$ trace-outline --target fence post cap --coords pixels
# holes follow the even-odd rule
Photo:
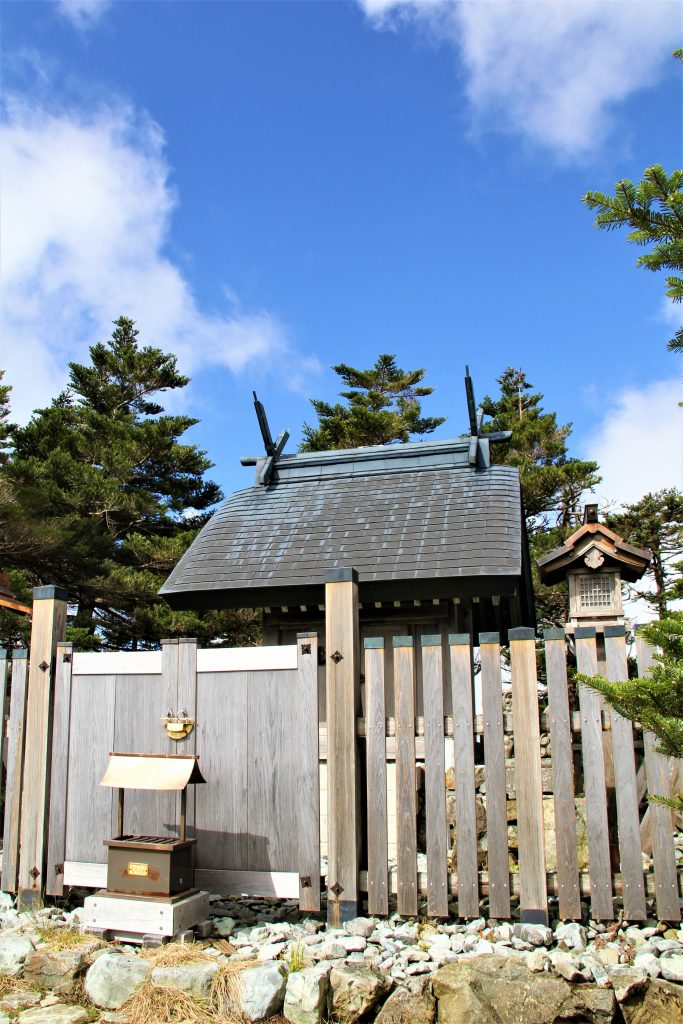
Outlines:
[[[626,635],[626,627],[622,624],[604,625],[604,637],[620,637]]]
[[[596,631],[595,627],[580,627],[576,626],[574,634],[575,639],[596,639]]]
[[[435,635],[423,635],[420,639],[420,643],[422,647],[429,646],[441,646],[442,639],[441,635],[437,634]]]
[[[500,636],[499,632],[484,632],[479,634],[479,645],[494,644],[500,644]]]
[[[468,633],[451,633],[448,637],[448,643],[452,646],[471,645],[472,636]]]
[[[324,579],[324,583],[347,582],[358,583],[358,573],[354,568],[348,567],[344,568],[338,568],[330,569],[325,572]]]
[[[564,641],[566,638],[564,630],[565,629],[552,627],[543,630],[543,637],[545,641],[560,640]]]
[[[68,598],[68,592],[64,587],[50,585],[48,586],[39,586],[33,588],[33,601],[40,600],[50,599],[67,602]]]
[[[17,648],[13,650],[12,656],[13,660],[28,659],[28,649],[24,648]]]
[[[392,648],[412,647],[414,643],[413,636],[396,636],[392,638]]]
[[[522,627],[509,628],[508,633],[508,638],[510,641],[529,640],[535,640],[536,638],[534,629],[530,627]]]
[[[364,649],[368,650],[377,649],[383,649],[385,644],[383,637],[365,637],[363,643]]]

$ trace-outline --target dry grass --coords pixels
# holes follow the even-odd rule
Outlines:
[[[190,1024],[245,1024],[245,1019],[236,1009],[239,992],[239,976],[242,971],[257,964],[256,959],[222,963],[212,982],[209,999],[201,999],[190,996],[180,990],[158,986],[149,980],[139,987],[122,1008],[132,1024],[176,1024],[181,1021],[186,1021]],[[151,960],[154,967],[206,961],[215,963],[215,959],[207,956],[203,947],[179,944],[170,944],[156,949],[145,950],[142,955]]]
[[[23,978],[0,973],[0,998],[13,994],[32,991],[42,991],[39,986],[32,982]]]
[[[77,928],[52,924],[47,926],[40,927],[36,929],[40,943],[46,947],[48,952],[53,952],[77,948],[79,946],[92,941],[94,936],[83,933]]]
[[[171,942],[160,946],[142,949],[139,955],[152,962],[152,967],[169,967],[201,961],[214,961],[214,958],[208,957],[205,944],[187,943],[175,943]]]

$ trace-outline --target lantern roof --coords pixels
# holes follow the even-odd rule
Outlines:
[[[597,505],[586,505],[584,512],[584,524],[564,541],[563,545],[537,560],[541,581],[546,584],[553,584],[562,581],[570,571],[596,571],[600,569],[611,569],[620,572],[622,579],[628,582],[635,582],[641,578],[649,566],[652,556],[650,551],[627,543],[621,537],[598,520]]]

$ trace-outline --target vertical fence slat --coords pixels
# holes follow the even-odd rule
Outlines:
[[[52,753],[46,877],[46,894],[60,897],[63,893],[63,866],[65,858],[66,826],[68,795],[68,770],[73,644],[63,643],[58,646],[56,654],[55,687],[52,728]]]
[[[607,803],[601,714],[602,702],[598,693],[581,684],[579,690],[581,720],[582,752],[589,851],[589,870],[591,889],[591,912],[594,919],[612,920],[614,916],[610,860]],[[577,668],[580,673],[588,675],[597,675],[596,633],[594,627],[576,627],[575,634]]]
[[[409,637],[393,637],[395,701],[396,743],[397,842],[397,910],[401,916],[413,916],[417,914],[417,849],[416,826],[415,759],[415,685],[413,639]]]
[[[500,639],[498,633],[483,633],[479,635],[480,650],[484,727],[484,750],[486,769],[486,804],[490,917],[505,918],[510,916],[509,852],[508,847],[503,717],[502,706],[502,687],[500,661]]]
[[[421,637],[422,655],[425,751],[425,792],[426,802],[428,914],[434,917],[448,917],[448,881],[447,877],[448,835],[446,816],[445,784],[444,680],[441,635]]]
[[[675,922],[681,920],[681,916],[674,842],[673,816],[671,810],[665,806],[651,801],[647,813],[651,821],[652,849],[655,879],[657,914],[660,920]],[[645,731],[643,735],[648,793],[669,796],[669,765],[671,760],[656,751],[657,740],[653,733]],[[636,646],[638,669],[640,677],[646,676],[652,662],[653,650],[642,637],[636,637]]]
[[[479,912],[477,841],[476,825],[475,778],[472,684],[472,662],[471,639],[470,634],[450,634],[449,639],[453,716],[456,806],[456,846],[458,893],[458,916],[465,918],[477,918]]]
[[[388,853],[387,796],[386,721],[384,665],[384,638],[365,638],[364,643],[365,696],[366,702],[366,758],[368,869],[368,912],[372,915],[388,915]]]
[[[13,651],[6,787],[3,844],[2,875],[2,887],[5,891],[16,892],[18,887],[20,817],[25,737],[26,713],[26,691],[28,663],[27,659],[28,651],[22,649]]]
[[[3,756],[5,752],[5,704],[7,692],[7,686],[10,664],[7,658],[7,652],[4,648],[0,650],[0,793],[4,792],[5,772],[5,762]]]
[[[555,831],[560,919],[581,919],[581,910],[574,789],[574,774],[567,679],[565,636],[563,630],[549,629],[544,631],[546,668],[548,688],[551,750],[552,757]]]
[[[188,716],[196,721],[197,713],[197,638],[180,638],[178,642],[177,669],[177,706],[173,708],[179,715],[182,710],[186,711]],[[186,823],[190,835],[194,835],[196,816],[196,786],[188,787],[186,802]],[[183,742],[181,748],[184,753],[197,754],[197,731],[196,727]],[[176,821],[180,819],[180,794],[177,794]]]
[[[520,893],[520,917],[522,922],[548,924],[547,895],[540,746],[540,730],[534,630],[524,627],[509,630],[512,685],[516,795],[519,853]]]
[[[628,920],[646,920],[647,915],[642,860],[633,732],[632,723],[610,707],[612,738],[612,750],[614,764],[620,858],[623,888],[624,913]],[[607,679],[611,682],[625,681],[628,677],[628,671],[625,641],[625,629],[623,625],[606,625],[604,629]]]
[[[316,633],[299,633],[297,637],[298,652],[297,693],[297,705],[299,709],[299,748],[298,769],[299,795],[297,803],[297,811],[299,830],[299,907],[302,912],[318,912],[320,908],[320,808],[319,775],[318,682],[318,638]]]

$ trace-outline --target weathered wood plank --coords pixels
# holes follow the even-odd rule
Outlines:
[[[297,674],[298,752],[298,793],[296,799],[296,808],[298,815],[299,884],[299,907],[302,912],[318,912],[320,908],[320,795],[319,772],[318,693],[318,633],[302,633],[297,636],[299,659]]]
[[[386,742],[386,710],[385,705],[384,638],[369,638],[364,641],[365,694],[366,708],[366,769],[367,791],[368,893],[368,912],[372,915],[388,915],[388,842],[387,819]]]
[[[632,723],[610,708],[612,731],[612,753],[614,766],[621,873],[624,883],[624,916],[630,920],[646,920],[647,916],[640,838],[640,827]],[[607,680],[614,683],[628,679],[628,670],[624,627],[605,625],[605,647]]]
[[[582,754],[589,850],[589,866],[591,881],[591,912],[594,919],[612,920],[614,916],[611,876],[605,770],[602,731],[602,701],[597,692],[580,683],[579,688],[579,699],[582,723]],[[595,629],[591,627],[577,627],[575,633],[577,671],[586,675],[596,675],[598,670]]]
[[[276,897],[284,899],[296,899],[299,895],[299,877],[297,872],[276,872],[238,871],[214,869],[198,869],[195,873],[195,883],[200,888],[226,895]]]
[[[478,874],[474,762],[472,664],[471,638],[469,634],[452,634],[449,638],[453,716],[456,810],[456,847],[458,886],[458,914],[464,918],[477,918],[479,913]]]
[[[177,683],[176,710],[180,713],[186,710],[187,716],[196,720],[197,680],[197,660],[198,652],[196,638],[180,638],[178,642]],[[196,754],[196,728],[188,736],[179,741],[169,740],[169,753]],[[186,822],[188,835],[194,837],[195,833],[196,805],[196,786],[188,787],[186,813]],[[179,820],[181,796],[177,793],[176,806],[176,820]]]
[[[484,721],[484,751],[486,767],[486,801],[490,916],[498,918],[506,918],[510,915],[509,860],[507,821],[505,767],[499,634],[495,633],[484,633],[479,635]]]
[[[71,701],[71,681],[73,644],[63,643],[58,646],[56,654],[55,691],[52,730],[52,747],[50,801],[46,877],[46,894],[60,897],[63,893],[63,865],[65,860],[66,828],[66,814],[68,798],[68,766]]]
[[[520,918],[522,922],[548,924],[543,807],[541,771],[539,712],[534,629],[521,627],[509,630],[514,728],[514,741],[520,884]]]
[[[66,591],[61,588],[49,586],[34,588],[27,698],[25,756],[20,833],[19,893],[21,902],[28,904],[41,897],[45,887],[45,867],[47,836],[47,818],[50,778],[50,735],[54,686],[54,661],[56,646],[63,639],[66,620]]]
[[[576,820],[576,808],[574,796],[574,771],[567,680],[566,645],[564,631],[552,629],[544,631],[546,668],[550,717],[550,733],[553,773],[553,791],[559,901],[560,919],[581,919]]]
[[[0,792],[4,793],[5,775],[6,771],[5,750],[5,739],[6,727],[5,712],[9,677],[10,663],[7,657],[7,651],[4,649],[0,649]]]
[[[447,865],[448,853],[448,833],[446,817],[445,784],[444,686],[444,678],[441,635],[421,637],[425,730],[425,796],[426,806],[428,893],[428,914],[434,917],[448,917]]]
[[[247,738],[248,700],[248,673],[217,673],[198,672],[196,742],[201,755],[200,765],[207,784],[196,787],[196,824],[197,846],[196,863],[198,868],[244,870],[248,868],[248,753]]]
[[[294,737],[298,737],[300,731],[297,701],[297,672],[259,672],[247,673],[248,709],[247,726],[248,758],[248,846],[247,869],[253,871],[298,870],[300,857],[297,831],[291,827],[297,820],[299,762],[301,755]]]
[[[681,920],[681,910],[679,896],[674,840],[673,816],[670,808],[652,801],[648,808],[652,840],[652,852],[656,885],[656,896],[657,914],[660,920],[675,922]],[[670,765],[673,759],[668,758],[657,751],[657,739],[652,732],[644,732],[644,748],[648,793],[669,796]],[[636,636],[636,645],[639,676],[645,677],[648,673],[653,660],[653,650],[642,637]]]
[[[415,757],[415,679],[413,637],[393,637],[396,736],[397,862],[398,891],[397,902],[398,913],[403,916],[413,916],[417,914],[417,851],[416,826]]]
[[[2,865],[2,889],[9,892],[16,892],[18,887],[20,820],[25,738],[26,708],[26,689],[28,670],[27,651],[15,649],[13,653],[6,784]]]
[[[104,840],[113,834],[112,823],[115,819],[113,790],[99,785],[107,767],[110,752],[114,750],[116,677],[97,676],[75,676],[72,671],[71,686],[71,706],[68,768],[65,861],[105,863],[106,859]],[[64,884],[70,884],[64,875]]]
[[[326,657],[326,701],[328,730],[328,921],[335,925],[358,914],[358,879],[361,834],[359,770],[356,730],[356,717],[360,710],[360,690],[358,592],[357,575],[353,569],[340,569],[331,574],[325,585]]]

